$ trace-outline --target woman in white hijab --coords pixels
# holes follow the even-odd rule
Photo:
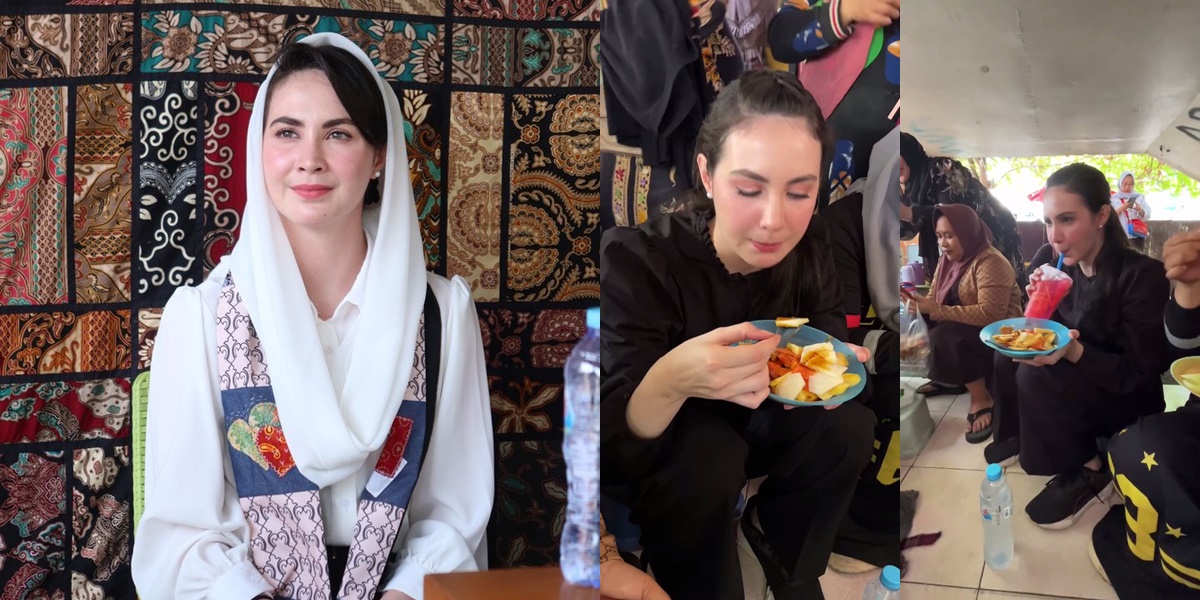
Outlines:
[[[422,600],[425,574],[487,568],[485,533],[493,502],[493,441],[480,330],[468,286],[460,277],[450,281],[426,272],[411,185],[399,101],[361,49],[337,34],[316,34],[285,49],[255,98],[247,145],[247,205],[237,247],[200,286],[179,289],[166,306],[153,357],[146,455],[146,499],[132,558],[133,576],[143,599],[250,600],[256,598]]]
[[[1149,234],[1147,225],[1150,217],[1150,207],[1144,195],[1134,191],[1135,183],[1132,171],[1124,171],[1118,181],[1117,191],[1112,195],[1111,202],[1114,210],[1119,216],[1122,226],[1132,245],[1140,251],[1144,251],[1145,239]]]

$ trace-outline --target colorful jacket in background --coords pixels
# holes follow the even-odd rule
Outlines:
[[[809,3],[805,0],[787,0],[770,23],[768,38],[773,60],[792,64],[791,68],[821,104],[834,139],[835,149],[829,173],[829,184],[818,201],[821,208],[842,197],[854,181],[867,175],[870,154],[875,144],[899,124],[899,43],[900,24],[898,19],[886,28],[880,29],[843,23],[839,15],[841,0]],[[814,68],[827,73],[832,71],[852,78],[847,90],[819,89],[836,87],[838,78],[805,76],[805,70]],[[828,106],[822,99],[835,98]]]

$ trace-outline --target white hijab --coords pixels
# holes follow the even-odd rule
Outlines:
[[[384,100],[388,124],[387,154],[381,178],[381,203],[363,211],[364,228],[373,236],[362,304],[356,327],[363,333],[354,337],[345,388],[335,391],[316,329],[311,304],[280,217],[267,194],[262,167],[262,133],[266,110],[266,90],[276,70],[274,66],[257,93],[247,135],[246,205],[238,244],[220,266],[230,269],[260,339],[270,373],[281,424],[299,471],[321,488],[337,483],[358,471],[369,455],[383,444],[400,405],[411,373],[427,282],[423,252],[409,173],[401,105],[390,86],[376,74],[375,79]],[[363,51],[348,39],[335,33],[320,33],[305,38],[299,43],[340,47],[350,52],[374,74],[376,69]],[[217,268],[210,277],[224,278],[225,268]]]
[[[1115,189],[1114,197],[1122,200],[1133,199],[1142,195],[1136,191],[1136,179],[1134,180],[1135,184],[1135,188],[1128,193],[1121,191],[1121,184],[1126,177],[1133,177],[1133,171],[1124,171],[1117,181],[1117,185]]]

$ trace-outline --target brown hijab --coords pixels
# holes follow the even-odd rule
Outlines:
[[[973,259],[992,245],[993,239],[991,231],[980,219],[974,209],[966,205],[939,204],[935,208],[933,215],[934,224],[943,216],[948,220],[949,224],[963,251],[962,257],[952,262],[944,254],[939,260],[937,271],[941,274],[938,278],[938,285],[934,291],[935,299],[939,304],[944,305],[949,292],[957,286],[962,276]]]

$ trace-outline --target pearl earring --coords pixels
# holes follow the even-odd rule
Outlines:
[[[374,178],[379,178],[381,174],[381,171],[377,170],[374,174]]]
[[[706,194],[707,198],[711,200],[712,198],[713,200],[713,195],[711,191],[708,191]]]

